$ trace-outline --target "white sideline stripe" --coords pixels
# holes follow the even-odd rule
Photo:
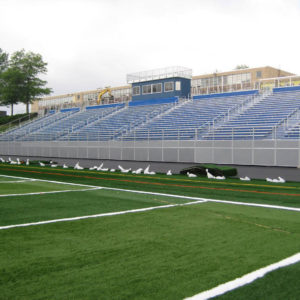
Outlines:
[[[32,179],[33,178],[20,177],[8,175],[2,175],[1,173],[0,177],[11,178],[15,178],[20,179],[20,178],[24,179],[24,178],[28,179]],[[33,180],[35,180],[34,178]]]
[[[25,182],[36,181],[34,180],[20,180],[18,181],[0,181],[0,183],[20,183]]]
[[[114,190],[128,192],[146,194],[158,195],[163,196],[178,198],[182,198],[187,199],[199,201],[200,200],[204,200],[207,202],[213,202],[229,204],[238,205],[250,206],[268,208],[284,210],[287,210],[300,212],[300,208],[289,207],[285,206],[270,205],[266,204],[251,203],[243,202],[238,202],[227,200],[221,200],[205,198],[193,197],[180,195],[168,194],[152,192],[141,191],[135,190],[120,189],[116,188],[103,187],[103,189]]]
[[[243,286],[248,284],[264,276],[268,273],[278,269],[284,267],[300,262],[300,252],[296,254],[271,265],[268,266],[247,274],[241,277],[236,279],[220,285],[210,290],[205,291],[191,297],[184,299],[187,300],[204,300],[212,298],[223,294],[227,292]]]
[[[201,200],[207,202],[213,202],[229,204],[238,205],[258,207],[268,208],[275,209],[293,211],[300,212],[300,208],[291,207],[285,206],[272,205],[264,204],[253,203],[243,202],[238,202],[227,200],[222,200],[205,198],[185,196],[181,195],[169,194],[160,193],[134,190],[123,189],[97,186],[91,185],[79,184],[67,182],[54,181],[39,179],[33,179],[36,181],[48,182],[52,183],[63,184],[67,185],[80,186],[92,188],[100,188],[108,190],[113,190],[117,191],[137,193],[155,195],[186,199],[199,201]],[[31,179],[33,178],[20,177],[4,175],[0,175],[0,176],[5,177],[17,178],[26,179]]]
[[[87,219],[91,218],[95,218],[111,216],[133,213],[143,212],[152,210],[168,208],[180,206],[192,205],[200,203],[204,203],[206,201],[200,200],[202,201],[195,201],[187,203],[181,204],[173,204],[161,206],[150,207],[146,208],[129,210],[123,211],[106,213],[91,215],[75,217],[68,218],[58,219],[43,221],[28,223],[11,225],[3,226],[0,227],[0,230],[2,230],[19,227],[25,227],[38,225],[54,223],[60,222],[73,221]]]
[[[0,197],[20,196],[35,195],[52,194],[58,193],[73,192],[89,191],[94,190],[102,189],[102,187],[97,187],[99,188],[80,189],[76,190],[61,190],[57,191],[39,192],[26,193],[20,194],[10,194],[0,195]]]
[[[98,187],[100,186],[96,186],[81,184],[79,184],[67,182],[53,181],[49,180],[37,179],[33,178],[21,177],[5,175],[0,175],[2,177],[15,178],[19,179],[23,179],[35,181],[39,181],[44,182],[53,183],[67,185],[79,186],[90,187]]]
[[[283,210],[295,211],[300,212],[300,208],[291,207],[285,206],[272,205],[255,203],[239,202],[232,201],[226,200],[209,199],[205,199],[209,202],[212,202],[229,204],[240,205],[258,207],[269,208]]]
[[[148,194],[153,195],[170,197],[175,198],[180,198],[184,199],[200,201],[207,202],[208,199],[203,198],[195,197],[180,195],[171,194],[152,192],[135,190],[121,189],[117,188],[103,187],[103,189],[118,191],[134,193],[144,194]]]

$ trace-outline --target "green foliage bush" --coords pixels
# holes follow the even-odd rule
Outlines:
[[[197,165],[182,169],[179,173],[184,175],[188,173],[187,172],[195,174],[199,176],[205,176],[206,178],[206,169],[208,169],[211,174],[215,176],[223,176],[227,177],[236,176],[237,174],[237,169],[232,167],[226,166],[220,166],[212,164],[201,164]]]
[[[29,118],[35,118],[37,115],[37,113],[32,113],[28,114],[24,113],[26,114],[19,114],[11,116],[1,116],[0,119],[0,125],[3,125],[11,122],[16,121],[20,119],[23,121],[29,120]]]

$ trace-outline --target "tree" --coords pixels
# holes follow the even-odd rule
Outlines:
[[[24,74],[19,70],[15,68],[8,68],[3,72],[1,74],[1,80],[2,80],[0,92],[1,104],[6,105],[11,105],[11,115],[13,115],[13,106],[21,101],[22,101],[23,97],[24,97],[23,88],[24,78],[25,80]]]
[[[0,47],[0,76],[2,72],[7,68],[8,64],[8,54],[4,52],[3,51]]]
[[[249,66],[244,64],[240,64],[242,65],[237,65],[235,69],[236,70],[245,69],[249,68]]]
[[[22,93],[20,97],[19,101],[24,103],[26,106],[26,112],[29,113],[29,105],[36,99],[41,96],[50,94],[53,91],[49,88],[45,87],[47,81],[40,79],[39,76],[47,73],[47,63],[43,61],[41,54],[36,54],[32,52],[27,52],[27,54],[23,48],[21,51],[17,51],[11,55],[9,67],[13,69],[16,75],[18,71],[20,76],[21,73],[23,75],[19,77],[19,79],[23,78],[23,82],[19,84],[19,88]]]
[[[7,69],[8,63],[8,54],[6,53],[0,48],[0,106],[1,104],[5,105],[3,98],[2,100],[2,96],[4,85],[3,72]]]
[[[36,99],[41,96],[51,94],[51,89],[44,86],[48,83],[38,77],[41,75],[47,73],[47,63],[44,62],[41,55],[30,52],[26,53],[24,49],[16,52],[11,55],[10,60],[7,53],[3,52],[0,47],[0,103],[6,105],[11,105],[12,113],[13,115],[13,105],[21,102],[26,105],[26,112],[29,113],[29,105]]]

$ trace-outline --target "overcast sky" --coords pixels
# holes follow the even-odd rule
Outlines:
[[[233,69],[239,64],[246,64],[251,67],[272,66],[300,75],[300,61],[299,56],[300,0],[144,0],[0,0],[0,48],[10,54],[23,48],[27,51],[39,52],[48,64],[48,73],[46,78],[55,95],[94,89],[106,86],[126,85],[126,74],[146,70],[171,66],[185,66],[193,69],[193,76],[217,71],[228,71]]]

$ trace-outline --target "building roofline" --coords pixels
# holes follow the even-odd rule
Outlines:
[[[295,75],[295,74],[279,69],[269,66],[262,66],[264,67],[259,67],[240,69],[236,69],[229,71],[221,72],[217,72],[200,75],[196,75],[191,78],[193,79],[204,78],[208,77],[212,77],[217,75],[221,76],[222,75],[226,75],[235,73],[239,74],[240,73],[245,73],[245,71],[251,71],[267,69],[272,69],[277,71],[282,72],[289,74],[284,76],[290,76]]]
[[[56,98],[61,98],[79,95],[80,94],[85,94],[101,92],[100,91],[105,88],[98,88],[100,89],[89,90],[76,92],[65,94],[54,95],[45,97],[38,99],[39,100],[48,100]],[[110,88],[113,92],[115,90],[131,88],[131,85],[125,85],[123,86],[112,87]]]
[[[279,69],[269,66],[264,66],[262,67],[249,68],[241,69],[237,69],[229,71],[221,72],[217,72],[206,74],[192,76],[191,80],[192,79],[198,79],[224,75],[237,74],[248,72],[252,72],[257,70],[261,70],[270,69],[278,71],[279,73],[281,72],[285,74],[281,77],[290,76],[295,76],[295,74]],[[39,100],[48,100],[75,96],[84,94],[95,93],[99,92],[102,89],[96,89],[92,90],[82,91],[70,93],[57,95],[53,95],[45,97],[38,99]],[[112,92],[113,91],[121,89],[126,89],[131,88],[131,84],[126,85],[113,87],[111,87]]]

